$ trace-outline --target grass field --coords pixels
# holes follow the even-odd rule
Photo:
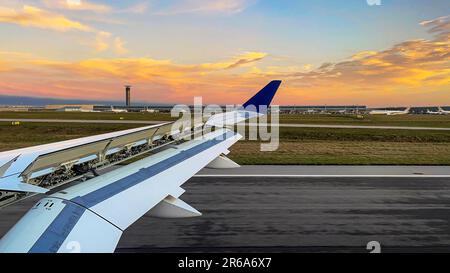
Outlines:
[[[0,112],[0,118],[9,119],[73,119],[96,120],[134,120],[163,121],[176,120],[176,118],[172,118],[169,113],[119,113],[97,112],[32,112]]]
[[[427,143],[372,141],[309,141],[282,141],[278,150],[273,152],[260,152],[260,143],[256,142],[239,142],[232,147],[229,157],[240,164],[249,164],[256,165],[260,164],[271,165],[378,165],[450,165],[450,143]]]
[[[438,142],[443,143],[450,143],[450,131],[415,130],[371,129],[344,129],[322,128],[298,128],[280,127],[280,140],[285,141],[295,141],[299,142],[312,140],[331,141],[351,141],[355,142],[360,141],[395,142],[424,143],[434,143]]]
[[[366,115],[363,119],[359,118],[354,115],[280,115],[280,123],[320,124],[341,125],[372,125],[426,127],[437,127],[450,128],[450,115],[396,115],[392,116],[380,115]],[[0,112],[0,118],[11,119],[18,118],[39,119],[75,119],[98,120],[136,120],[161,121],[176,120],[167,113],[87,113],[65,112]]]
[[[298,164],[311,165],[438,165],[450,165],[450,131],[396,130],[364,129],[340,129],[318,128],[280,128],[280,146],[275,152],[260,152],[260,141],[240,141],[231,148],[230,158],[241,164],[280,164],[294,165]]]
[[[256,141],[241,141],[232,147],[230,157],[241,164],[327,164],[340,165],[344,164],[403,165],[450,165],[450,131],[426,131],[363,129],[296,128],[280,128],[280,146],[278,150],[273,152],[260,152],[260,143]],[[5,122],[0,122],[0,151],[3,151],[69,139],[138,127],[139,125],[127,124],[43,123],[23,123],[17,127]]]
[[[4,151],[14,149],[59,141],[60,141],[92,135],[100,134],[119,130],[123,130],[137,127],[137,125],[125,124],[90,124],[48,123],[23,123],[19,126],[12,126],[11,123],[4,122],[0,122],[0,151]]]
[[[365,115],[362,119],[354,115],[280,115],[280,123],[291,123],[314,124],[354,125],[391,126],[427,127],[435,127],[450,128],[450,115],[393,115],[389,116],[385,115]]]

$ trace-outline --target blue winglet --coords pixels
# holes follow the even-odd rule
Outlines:
[[[247,108],[249,106],[255,107],[255,108],[258,113],[265,113],[273,99],[273,98],[281,83],[281,81],[279,80],[276,80],[272,81],[268,84],[250,99],[245,103],[243,105],[244,108]]]

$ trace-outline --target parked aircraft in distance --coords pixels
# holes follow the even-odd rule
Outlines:
[[[42,145],[0,153],[0,206],[6,206],[38,193],[49,193],[34,205],[0,241],[0,252],[29,253],[86,252],[114,252],[121,236],[126,229],[144,215],[162,218],[180,218],[200,216],[202,214],[179,198],[185,191],[181,186],[203,168],[234,168],[240,166],[226,157],[230,147],[243,137],[238,133],[233,131],[234,125],[243,121],[264,115],[282,81],[272,81],[244,104],[230,112],[215,114],[206,121],[187,126],[173,122]],[[132,163],[99,175],[98,170],[106,170],[113,165],[150,152],[151,155]]]
[[[114,108],[112,105],[110,111],[107,112],[120,113],[126,113],[129,112],[125,109],[120,109]]]
[[[368,113],[371,115],[400,115],[409,114],[410,112],[410,107],[409,107],[404,110],[372,110]]]
[[[444,110],[440,107],[438,107],[438,111],[432,111],[428,110],[427,113],[427,114],[440,115],[445,115],[450,114],[450,111],[446,110]]]

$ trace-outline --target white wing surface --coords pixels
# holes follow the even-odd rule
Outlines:
[[[0,242],[0,252],[72,252],[75,245],[82,252],[113,252],[123,231],[150,210],[170,198],[177,200],[184,191],[181,187],[183,183],[217,157],[224,153],[228,153],[228,148],[240,139],[240,135],[226,129],[220,129],[204,136],[123,167],[92,179],[87,183],[82,183],[51,195],[41,201],[23,217],[19,223]],[[17,244],[17,238],[23,238],[26,243]],[[174,217],[167,208],[167,217]],[[191,210],[190,205],[185,211]],[[180,208],[174,204],[174,209]],[[165,217],[159,213],[158,217]]]

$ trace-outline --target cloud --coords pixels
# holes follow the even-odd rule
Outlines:
[[[95,41],[95,45],[94,45],[96,52],[102,52],[108,49],[109,47],[109,41],[112,35],[112,34],[108,32],[101,31],[97,33]]]
[[[294,74],[294,78],[299,78],[303,81],[308,81],[317,84],[328,84],[330,78],[335,78],[332,80],[350,84],[370,86],[376,88],[381,84],[391,84],[395,83],[399,84],[416,86],[424,84],[431,77],[439,75],[448,75],[450,78],[450,47],[448,41],[445,43],[435,40],[431,41],[425,40],[414,40],[400,43],[387,50],[376,52],[361,52],[356,54],[349,60],[332,64],[328,63],[323,65],[318,69],[311,72]],[[445,83],[441,81],[435,84]]]
[[[240,13],[248,7],[256,2],[256,0],[210,0],[206,1],[200,0],[177,0],[175,4],[171,6],[164,10],[158,12],[157,14],[162,15],[191,14],[189,13],[198,14],[233,14]]]
[[[246,52],[246,53],[237,57],[235,61],[226,67],[228,69],[230,69],[245,65],[245,64],[249,64],[261,60],[265,57],[267,56],[267,54],[262,52]]]
[[[450,16],[443,16],[432,20],[424,21],[423,21],[419,24],[426,27],[430,27],[429,32],[431,33],[435,33],[446,32],[450,31]]]
[[[361,51],[363,52],[359,52],[355,54],[350,58],[353,60],[357,60],[364,59],[364,58],[372,56],[377,54],[377,52],[375,51]]]
[[[267,53],[261,52],[245,52],[245,53],[238,55],[227,61],[226,62],[210,63],[201,64],[200,67],[207,69],[231,69],[239,67],[244,66],[247,64],[253,63],[261,60],[267,56]]]
[[[122,99],[122,84],[131,82],[135,87],[135,98],[144,101],[175,102],[191,103],[193,96],[202,95],[206,103],[238,103],[253,93],[270,80],[279,79],[284,81],[282,89],[276,99],[276,103],[285,104],[362,104],[371,106],[402,105],[437,105],[450,101],[450,47],[447,29],[440,18],[421,24],[435,35],[432,39],[420,39],[405,41],[384,50],[356,52],[344,60],[324,63],[315,68],[311,65],[297,64],[289,66],[283,65],[285,61],[276,59],[264,52],[252,51],[242,53],[220,61],[188,64],[154,58],[94,58],[72,62],[52,61],[29,56],[17,61],[11,57],[0,66],[5,72],[0,73],[0,89],[3,94],[24,94],[72,98],[105,99]],[[112,36],[107,39],[108,49],[115,50],[117,41],[123,46],[124,42],[119,38]]]
[[[43,0],[44,4],[49,8],[55,9],[59,9],[79,11],[89,11],[99,13],[108,13],[113,11],[113,8],[111,6],[93,3],[85,0]]]
[[[119,37],[112,38],[114,35],[108,32],[99,30],[76,21],[66,18],[65,16],[31,6],[24,5],[22,9],[17,10],[9,8],[0,7],[0,22],[17,24],[24,27],[32,27],[52,30],[62,32],[73,31],[77,31],[93,33],[95,34],[95,39],[93,43],[93,47],[97,53],[105,51],[112,47],[115,53],[122,55],[129,51],[124,47],[124,41]],[[95,7],[95,5],[88,3],[88,7]],[[69,5],[76,5],[74,4],[66,4]]]
[[[242,91],[242,87],[254,82],[237,75],[233,76],[234,68],[243,67],[262,59],[267,54],[255,52],[245,52],[222,62],[191,64],[183,64],[175,63],[169,60],[161,60],[149,58],[113,58],[109,59],[99,58],[83,60],[78,62],[66,62],[37,59],[33,57],[15,64],[8,72],[0,74],[0,90],[7,94],[16,94],[27,89],[28,95],[41,96],[50,96],[71,98],[80,97],[95,99],[102,99],[106,97],[120,99],[122,92],[114,93],[110,91],[122,86],[126,82],[148,91],[141,93],[140,99],[150,101],[156,97],[161,100],[189,102],[192,98],[193,94],[202,95],[211,102],[217,99],[224,100],[230,100]],[[26,81],[17,81],[23,74],[27,75]]]
[[[11,51],[0,51],[0,59],[4,60],[8,60],[15,59],[13,60],[22,59],[28,59],[32,58],[33,55],[30,53],[19,52]]]
[[[448,17],[442,17],[437,19],[420,23],[425,27],[429,28],[429,32],[435,35],[433,40],[420,39],[401,42],[388,49],[379,51],[363,51],[353,54],[349,59],[338,62],[329,62],[322,64],[319,68],[306,72],[299,69],[295,71],[287,71],[281,67],[267,67],[266,69],[254,70],[255,76],[266,77],[279,77],[288,81],[288,93],[293,97],[307,94],[312,97],[318,98],[326,96],[332,101],[350,101],[354,102],[363,101],[374,101],[378,102],[383,99],[402,104],[415,99],[421,94],[431,94],[431,92],[440,92],[439,96],[435,94],[426,100],[445,99],[450,102],[450,50],[450,46]],[[419,105],[423,101],[416,101]]]
[[[424,26],[429,28],[428,32],[434,34],[436,34],[439,40],[447,40],[448,42],[450,30],[450,15],[446,16],[444,16],[431,20],[421,22],[420,25]]]
[[[4,60],[0,60],[0,72],[4,72],[9,70],[8,65]]]
[[[0,7],[0,22],[16,24],[27,27],[33,27],[52,30],[65,32],[66,31],[73,30],[87,32],[94,32],[94,29],[88,26],[76,21],[71,20],[61,15],[46,11],[32,6],[24,5],[22,9],[18,10],[7,8]]]
[[[118,55],[124,55],[130,52],[129,51],[129,50],[125,48],[125,42],[119,37],[114,37],[111,33],[103,31],[99,31],[96,36],[94,45],[95,51],[96,52],[98,53],[103,52],[111,48],[114,53]]]
[[[149,7],[149,3],[147,2],[142,2],[138,3],[122,10],[121,12],[126,13],[143,14],[147,11]]]
[[[149,6],[148,2],[139,2],[133,5],[123,9],[117,9],[112,6],[103,4],[99,4],[95,3],[85,0],[43,0],[46,7],[50,9],[54,9],[74,11],[79,11],[95,13],[103,14],[116,13],[128,13],[141,14],[147,11]]]
[[[114,40],[114,50],[116,54],[121,55],[127,54],[129,51],[125,48],[124,44],[125,44],[120,37],[116,37]]]
[[[73,73],[85,76],[102,77],[117,77],[125,80],[134,81],[144,81],[155,77],[178,78],[182,78],[186,75],[202,75],[209,73],[224,71],[246,65],[246,64],[260,60],[266,56],[266,53],[256,52],[246,52],[227,61],[222,62],[198,64],[178,64],[174,63],[169,60],[160,60],[149,58],[128,58],[106,59],[90,59],[81,61],[76,63],[58,62],[54,62],[39,60],[32,61],[33,65],[37,65],[43,68],[48,68],[58,70],[64,70]],[[115,38],[116,47],[124,47],[120,39]],[[123,48],[118,49],[126,52],[117,52],[125,54],[127,51]]]

